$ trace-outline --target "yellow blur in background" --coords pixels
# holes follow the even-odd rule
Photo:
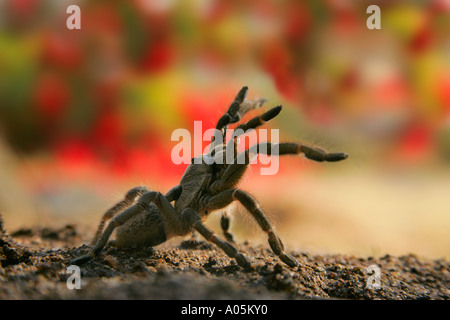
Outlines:
[[[280,140],[302,142],[318,146],[332,152],[347,152],[350,158],[340,163],[313,163],[300,157],[281,158],[279,172],[272,176],[260,176],[261,164],[253,165],[240,186],[258,198],[289,248],[311,252],[374,255],[415,253],[425,257],[438,258],[450,256],[450,46],[450,4],[447,0],[405,1],[173,1],[118,0],[114,1],[8,0],[0,2],[0,211],[9,230],[25,226],[76,223],[94,231],[104,211],[120,199],[128,189],[141,184],[164,193],[178,182],[187,165],[174,165],[170,152],[177,142],[171,141],[171,133],[178,128],[193,130],[194,121],[202,121],[203,130],[213,127],[243,85],[249,86],[249,99],[264,97],[268,99],[265,109],[282,103],[284,111],[265,128],[280,128]],[[264,235],[238,205],[232,204],[236,211],[233,228],[239,239],[265,243]],[[81,29],[67,29],[66,22],[72,15],[65,11],[71,4],[80,7]],[[366,24],[371,15],[365,11],[373,3],[380,8],[380,29],[369,29]],[[217,214],[208,223],[219,232]]]

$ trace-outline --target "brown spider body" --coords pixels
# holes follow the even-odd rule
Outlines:
[[[238,126],[232,139],[226,144],[226,129],[229,124],[238,122],[246,112],[261,107],[266,100],[244,101],[247,93],[247,87],[242,87],[226,113],[219,119],[216,128],[220,133],[222,139],[213,138],[209,154],[205,154],[193,159],[181,178],[180,183],[164,195],[156,191],[152,191],[145,187],[137,187],[130,190],[122,200],[105,213],[92,243],[94,247],[90,253],[72,260],[70,264],[82,264],[100,253],[114,230],[116,230],[116,246],[122,248],[137,246],[152,247],[158,245],[175,236],[184,236],[194,230],[198,232],[207,240],[215,244],[242,267],[247,268],[251,266],[247,258],[233,246],[233,237],[228,231],[230,222],[225,210],[221,219],[221,226],[227,241],[220,239],[203,224],[210,212],[225,208],[234,201],[238,201],[253,217],[268,237],[269,244],[273,252],[285,263],[291,267],[297,266],[298,262],[284,251],[284,245],[254,197],[237,187],[250,162],[251,156],[261,153],[272,156],[305,154],[306,158],[316,161],[338,161],[348,158],[345,153],[327,153],[318,148],[298,143],[286,143],[274,144],[270,142],[259,143],[238,154],[236,142],[238,136],[256,128],[278,115],[281,110],[281,106],[276,107]],[[226,161],[229,151],[233,151],[231,163]],[[103,232],[105,222],[111,219],[107,227]],[[224,161],[214,161],[220,159]]]
[[[190,206],[194,209],[201,209],[200,206],[201,201],[205,194],[207,192],[213,178],[213,171],[212,167],[204,162],[200,164],[191,163],[187,168],[180,181],[181,191],[180,197],[175,201],[175,209],[180,215],[186,207]]]
[[[165,242],[167,239],[164,221],[163,221],[162,216],[158,208],[155,204],[151,204],[145,211],[133,217],[116,229],[116,239],[114,242],[115,246],[119,248],[142,247],[153,247]]]
[[[179,224],[175,224],[165,223],[160,211],[155,203],[151,203],[144,211],[131,218],[122,225],[116,228],[116,240],[114,243],[118,248],[137,247],[152,247],[160,244],[175,236],[183,236],[189,233],[193,229],[186,225],[181,228]],[[202,206],[202,202],[212,177],[212,171],[209,165],[203,163],[201,164],[190,164],[185,171],[180,181],[181,193],[178,198],[174,202],[174,207],[176,212],[181,215],[182,211],[187,207],[199,210]]]
[[[152,203],[143,212],[131,218],[122,225],[116,228],[116,239],[114,243],[118,248],[137,247],[152,247],[160,244],[175,236],[184,236],[193,230],[186,224],[183,229],[178,225],[164,223],[163,217],[156,204]],[[205,208],[208,199],[213,195],[211,191],[212,182],[214,178],[214,172],[217,168],[203,161],[197,164],[191,163],[186,169],[180,181],[181,194],[174,202],[174,207],[176,212],[181,215],[184,209],[188,207],[197,211],[202,220],[206,219],[209,213]],[[202,160],[204,155],[196,158]]]

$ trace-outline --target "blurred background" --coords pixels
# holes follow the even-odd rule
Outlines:
[[[93,233],[103,213],[132,187],[143,184],[164,193],[177,184],[187,165],[173,165],[170,152],[177,142],[171,140],[172,131],[179,128],[193,129],[194,121],[202,121],[203,130],[213,127],[243,85],[249,86],[249,98],[268,97],[265,109],[282,103],[284,110],[267,128],[279,128],[281,141],[299,141],[318,146],[332,152],[347,152],[350,158],[340,163],[314,163],[299,157],[281,158],[279,172],[273,176],[260,176],[260,164],[252,165],[241,186],[259,199],[289,248],[308,252],[372,255],[415,253],[430,258],[450,257],[450,2],[446,0],[414,1],[348,1],[344,0],[304,1],[238,1],[54,0],[0,0],[0,211],[9,230],[22,227],[73,223],[85,226]],[[265,237],[238,205],[233,227],[239,241],[249,240],[266,244]],[[381,30],[369,30],[366,26],[368,5],[377,4],[381,11]],[[81,8],[81,30],[68,30],[65,22],[71,15],[65,11],[73,3]],[[212,228],[217,228],[217,216],[208,221]]]

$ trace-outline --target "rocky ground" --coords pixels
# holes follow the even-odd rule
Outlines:
[[[444,260],[428,260],[412,254],[407,256],[359,257],[336,254],[332,255],[313,255],[303,252],[290,251],[300,264],[298,268],[292,269],[281,263],[268,247],[251,245],[247,243],[239,244],[239,248],[254,261],[253,270],[243,270],[222,252],[206,242],[180,242],[152,249],[121,251],[108,245],[100,257],[81,266],[81,289],[68,289],[67,282],[73,274],[66,269],[70,260],[87,252],[90,247],[79,243],[88,243],[89,237],[80,227],[69,225],[60,228],[39,228],[14,230],[10,232],[2,231],[0,242],[0,300],[9,299],[187,299],[191,300],[222,299],[335,299],[432,299],[441,300],[450,298],[450,263]],[[369,287],[376,275],[369,267],[374,265],[380,268],[380,287]]]

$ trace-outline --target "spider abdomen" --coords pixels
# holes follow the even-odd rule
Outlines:
[[[116,239],[115,244],[118,248],[141,247],[152,247],[161,244],[167,240],[164,227],[164,222],[157,206],[152,203],[149,206],[147,210],[130,219],[124,224],[116,229]]]

